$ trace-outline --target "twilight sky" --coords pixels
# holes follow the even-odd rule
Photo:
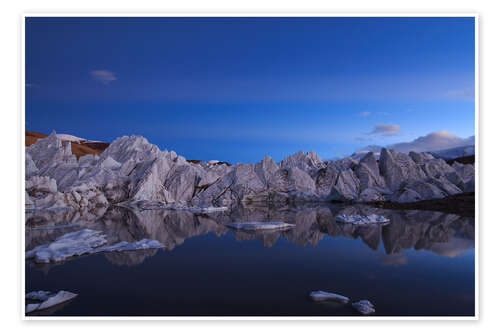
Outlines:
[[[459,144],[474,134],[474,18],[26,18],[26,129],[49,133],[53,130],[95,140],[110,141],[121,135],[140,134],[162,149],[174,150],[189,159],[217,159],[232,162],[257,162],[266,154],[278,161],[299,150],[314,150],[324,159],[347,155],[366,145],[387,145],[411,142],[406,147],[424,150],[438,149]]]

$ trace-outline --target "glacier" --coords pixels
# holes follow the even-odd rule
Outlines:
[[[267,204],[278,206],[308,202],[337,201],[355,203],[380,201],[409,202],[440,198],[466,192],[475,192],[474,165],[456,163],[449,165],[444,160],[427,153],[411,152],[407,154],[383,148],[378,159],[371,151],[359,158],[349,157],[334,161],[324,161],[314,152],[305,153],[300,151],[278,162],[267,156],[257,163],[238,163],[234,165],[227,163],[211,161],[190,162],[173,151],[161,150],[143,137],[134,135],[117,138],[99,155],[86,155],[79,158],[72,154],[70,141],[63,143],[56,133],[52,134],[25,148],[25,206],[27,210],[67,209],[90,210],[117,205],[142,209],[168,209],[189,210],[200,213],[222,210],[240,203]]]

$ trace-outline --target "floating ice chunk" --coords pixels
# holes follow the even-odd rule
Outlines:
[[[224,211],[228,209],[228,207],[223,207],[225,206],[220,207],[208,206],[199,206],[201,207],[193,206],[180,206],[183,208],[178,208],[182,210],[187,210],[193,212],[209,212]]]
[[[360,301],[352,303],[353,308],[354,308],[359,312],[364,315],[370,314],[375,312],[375,310],[374,306],[370,301],[366,300],[360,300]]]
[[[225,226],[239,230],[265,230],[286,229],[294,227],[295,227],[295,225],[282,222],[235,222],[228,224]]]
[[[310,298],[315,301],[335,301],[343,303],[347,303],[349,302],[349,298],[338,294],[321,291],[314,291],[310,293]]]
[[[29,313],[35,311],[39,307],[41,303],[29,303],[31,304],[26,304],[25,313]]]
[[[34,300],[44,301],[48,299],[51,293],[48,291],[33,291],[29,293],[28,292],[25,296],[25,299]]]
[[[99,252],[112,251],[119,251],[117,252],[126,251],[146,249],[153,249],[164,248],[165,245],[156,240],[146,239],[142,239],[142,240],[135,242],[130,243],[130,242],[123,241],[112,245],[106,246],[101,247],[95,250]]]
[[[54,242],[41,245],[36,247],[30,251],[26,252],[26,259],[30,259],[33,258],[36,262],[43,263],[48,263],[51,261],[62,261],[69,257],[82,255],[93,252],[93,248],[100,246],[106,243],[105,236],[99,231],[87,229],[76,231],[58,237]]]
[[[26,314],[32,312],[36,310],[42,310],[59,304],[70,300],[78,296],[77,294],[62,290],[56,294],[49,296],[50,292],[43,291],[33,292],[26,294],[26,299],[34,299],[31,297],[45,296],[45,300],[41,303],[35,303],[27,304],[25,310]]]
[[[102,232],[88,229],[81,230],[69,233],[57,238],[54,242],[41,245],[34,248],[26,253],[26,259],[34,259],[35,262],[41,263],[45,263],[62,261],[70,257],[88,254],[93,254],[101,252],[118,251],[125,251],[145,249],[151,249],[164,248],[165,245],[155,240],[145,239],[135,242],[130,243],[124,241],[113,245],[103,246],[107,241]]]
[[[55,294],[55,295],[48,298],[47,300],[40,304],[40,306],[36,310],[40,310],[54,306],[72,299],[79,295],[77,295],[77,294],[62,290]]]
[[[223,206],[219,207],[209,206],[191,206],[176,204],[166,204],[160,201],[144,200],[134,201],[123,202],[118,205],[134,209],[147,210],[181,210],[188,211],[196,213],[207,213],[228,210],[228,207]]]
[[[386,224],[390,222],[390,220],[384,217],[379,215],[373,214],[367,216],[357,215],[350,215],[350,216],[341,214],[336,217],[336,221],[343,223],[348,223],[356,225],[360,225],[381,224]]]

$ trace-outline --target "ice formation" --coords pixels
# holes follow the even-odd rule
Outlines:
[[[336,217],[336,221],[343,223],[348,223],[356,225],[363,225],[382,224],[386,224],[390,222],[390,220],[382,216],[374,214],[369,215],[365,216],[361,215],[347,215],[341,214]]]
[[[443,160],[426,153],[401,153],[383,148],[378,162],[373,152],[367,153],[361,159],[349,157],[335,161],[323,161],[313,152],[298,152],[277,163],[268,155],[257,163],[229,165],[225,163],[203,162],[191,163],[173,151],[163,151],[140,136],[126,136],[115,139],[99,156],[87,155],[77,158],[72,154],[70,142],[63,143],[54,132],[48,136],[27,147],[25,160],[26,180],[25,204],[27,209],[59,209],[65,207],[76,209],[91,209],[118,204],[145,209],[160,209],[165,206],[180,207],[195,211],[210,212],[238,203],[271,203],[275,205],[325,201],[364,202],[388,200],[396,202],[409,202],[439,198],[464,192],[475,191],[474,165],[455,163],[450,166]]]
[[[375,310],[374,306],[370,301],[366,300],[360,300],[360,301],[352,303],[353,308],[354,308],[359,312],[364,315],[370,314],[375,312]]]
[[[25,298],[31,300],[36,300],[43,301],[40,303],[30,303],[26,304],[25,313],[29,313],[35,311],[46,309],[70,300],[78,296],[77,294],[62,290],[52,296],[49,292],[44,291],[32,292],[28,293]]]
[[[107,243],[106,236],[100,231],[88,229],[78,230],[80,231],[71,232],[59,237],[53,242],[40,245],[31,250],[26,252],[25,259],[32,259],[38,263],[46,263],[62,261],[70,257],[109,251],[125,251],[145,249],[152,249],[163,248],[166,246],[156,240],[144,239],[131,243],[123,241],[116,244],[103,246]]]
[[[226,226],[234,229],[251,231],[252,230],[269,230],[286,229],[293,228],[295,225],[282,222],[234,222],[232,223],[226,224]]]
[[[321,291],[313,291],[309,295],[312,300],[317,301],[334,301],[343,303],[347,303],[349,302],[349,298],[338,294]]]

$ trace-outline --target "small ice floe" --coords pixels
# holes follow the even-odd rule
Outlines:
[[[309,294],[310,298],[314,301],[334,301],[343,303],[347,303],[349,302],[349,298],[338,294],[321,291],[314,291]]]
[[[46,291],[33,291],[31,292],[30,292],[25,295],[25,299],[31,300],[35,300],[44,301],[48,299],[51,293],[52,292]]]
[[[239,230],[275,230],[288,229],[296,226],[295,225],[282,222],[235,222],[225,225],[228,227],[233,228]]]
[[[104,234],[100,231],[88,229],[78,230],[80,231],[71,232],[59,237],[53,242],[38,246],[31,250],[26,252],[25,259],[32,259],[38,263],[46,263],[62,261],[70,257],[88,254],[93,254],[101,252],[118,251],[124,251],[150,249],[164,248],[165,245],[155,240],[145,239],[135,242],[130,243],[124,241],[113,245],[103,246],[107,241]]]
[[[187,211],[195,213],[207,213],[228,210],[228,207],[222,206],[223,207],[207,206],[189,206],[177,204],[165,204],[164,202],[158,201],[140,200],[142,201],[137,201],[123,202],[116,205],[127,207],[132,209],[149,210],[180,210]]]
[[[212,212],[223,211],[228,210],[228,207],[222,206],[223,207],[205,206],[178,206],[172,209],[174,209],[191,211],[192,212],[198,212],[207,213]]]
[[[94,250],[97,252],[102,252],[117,251],[117,252],[137,250],[150,249],[155,249],[164,248],[165,245],[156,240],[147,239],[143,239],[136,242],[132,242],[132,243],[124,241],[111,245],[107,246],[103,246]]]
[[[46,309],[70,300],[78,296],[77,294],[62,290],[54,294],[50,295],[50,292],[44,291],[36,291],[28,293],[25,298],[29,300],[38,300],[43,301],[38,303],[30,303],[26,304],[25,313],[29,313],[35,311]]]
[[[343,223],[345,223],[357,225],[367,225],[382,224],[386,224],[390,222],[390,220],[384,217],[379,215],[373,214],[367,216],[357,215],[345,215],[344,214],[336,216],[336,221]]]
[[[367,315],[375,312],[375,310],[374,306],[370,301],[366,300],[360,300],[360,301],[352,303],[353,308],[354,308],[359,312],[364,315]]]

